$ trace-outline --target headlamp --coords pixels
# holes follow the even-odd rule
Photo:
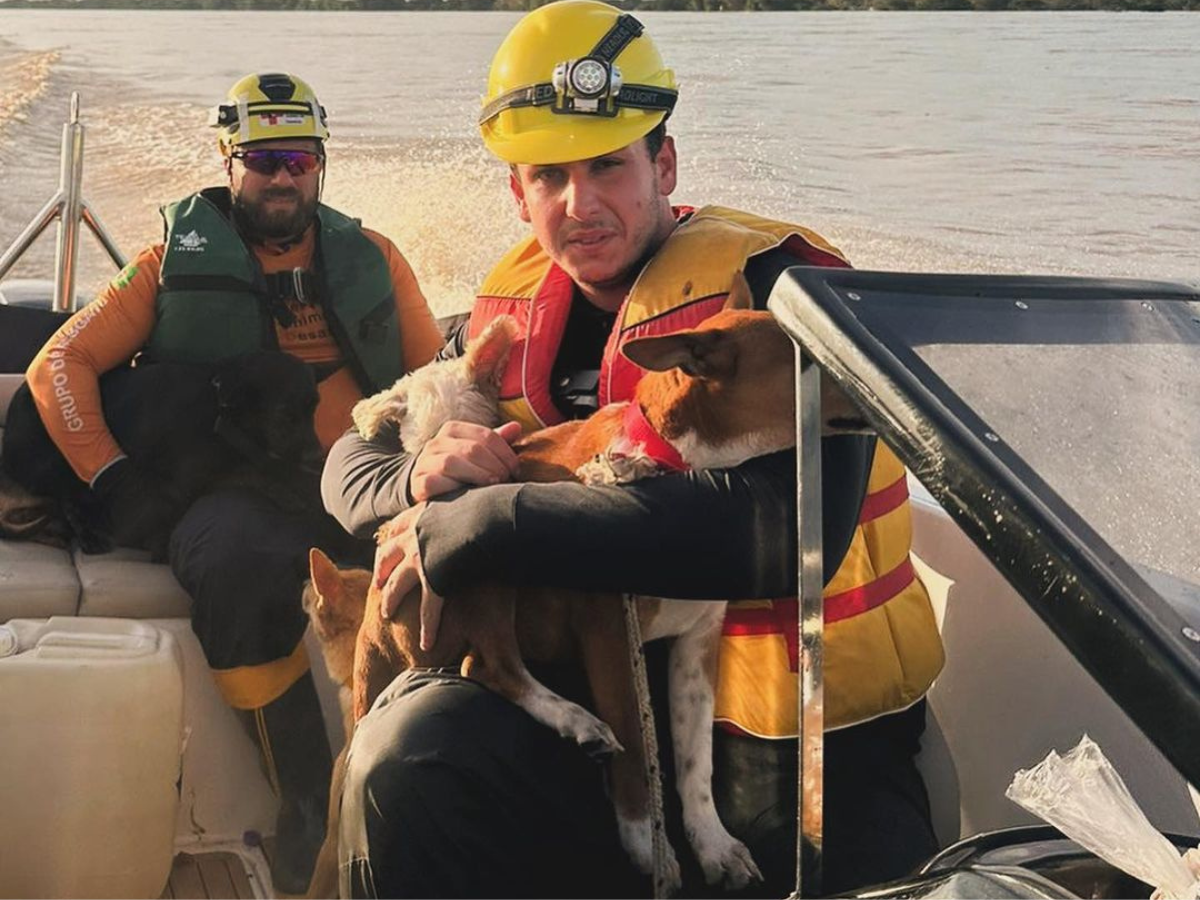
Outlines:
[[[675,88],[650,84],[625,84],[620,70],[613,61],[630,42],[642,34],[643,26],[631,14],[621,14],[612,27],[586,56],[561,62],[554,67],[550,80],[514,88],[492,98],[480,112],[478,122],[482,127],[505,110],[548,106],[553,114],[579,114],[612,118],[622,109],[671,112],[677,99]]]
[[[555,113],[587,113],[609,116],[616,115],[616,100],[621,90],[622,78],[619,66],[591,55],[574,60],[567,60],[556,65],[551,80],[555,95],[555,101],[552,108]]]
[[[210,109],[208,124],[209,127],[227,127],[238,122],[238,109],[236,104],[222,103]]]

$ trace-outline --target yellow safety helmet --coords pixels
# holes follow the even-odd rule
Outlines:
[[[590,158],[623,148],[649,133],[670,114],[678,97],[673,71],[665,66],[656,47],[635,17],[598,0],[558,0],[526,14],[506,37],[493,58],[479,123],[485,145],[495,155],[508,163],[555,164]]]
[[[301,79],[287,73],[265,73],[245,76],[229,89],[226,101],[211,109],[209,125],[219,129],[219,143],[226,154],[233,147],[260,141],[301,138],[313,138],[323,141],[329,137],[325,111],[318,101],[311,87]]]

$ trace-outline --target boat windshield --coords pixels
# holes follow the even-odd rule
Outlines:
[[[1200,745],[1200,393],[1200,289],[1187,285],[1114,279],[917,275],[792,268],[773,292],[769,306],[802,349],[849,394],[910,469],[1077,658],[1187,777],[1200,777],[1194,746]]]
[[[1128,561],[1200,584],[1200,304],[1136,298],[1060,298],[885,295],[873,295],[869,313],[875,330],[886,329],[911,350],[948,389],[971,408],[985,428],[985,440],[1001,441]]]

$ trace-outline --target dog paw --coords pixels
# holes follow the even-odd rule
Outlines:
[[[509,697],[536,720],[544,724],[568,740],[574,741],[591,757],[602,758],[623,750],[610,727],[594,715],[575,703],[568,701],[534,681],[530,680],[530,688]]]
[[[595,759],[602,759],[624,750],[609,726],[598,719],[589,716],[591,721],[584,720],[569,722],[564,736],[576,741],[587,755]]]
[[[655,874],[655,866],[653,840],[653,827],[649,818],[629,818],[618,813],[618,831],[621,842],[635,868],[643,874],[652,878]],[[665,855],[663,862],[664,869],[662,890],[656,892],[656,896],[673,896],[678,894],[682,888],[682,879],[680,866],[672,846],[667,842],[664,847]]]
[[[703,849],[697,849],[697,857],[702,869],[706,882],[711,885],[720,884],[724,889],[739,890],[753,883],[762,881],[762,876],[748,848],[740,841],[726,834],[719,846],[710,846]]]
[[[667,858],[665,862],[666,870],[664,877],[662,896],[669,897],[678,895],[682,889],[682,881],[681,870],[672,848],[668,844],[667,851]]]

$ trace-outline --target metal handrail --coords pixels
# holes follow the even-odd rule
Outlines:
[[[58,220],[55,271],[54,309],[60,311],[75,311],[75,275],[77,263],[79,223],[84,222],[119,269],[125,268],[126,260],[82,194],[84,127],[79,118],[79,93],[71,92],[69,118],[63,127],[60,163],[60,183],[57,191],[0,257],[0,281],[53,220]]]
[[[798,782],[796,882],[793,898],[820,896],[823,865],[824,635],[822,487],[821,483],[820,372],[797,343],[795,347],[797,412],[796,417],[797,454],[798,580],[800,672],[798,723]]]

